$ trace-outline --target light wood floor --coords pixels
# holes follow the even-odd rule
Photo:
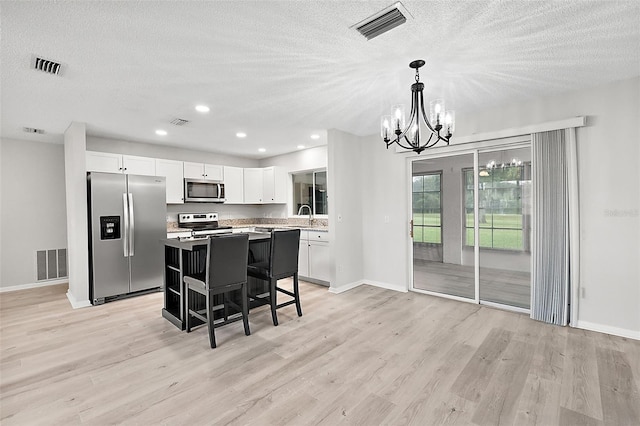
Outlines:
[[[366,425],[443,424],[640,425],[640,342],[607,335],[538,323],[521,314],[414,293],[401,293],[364,285],[340,295],[330,295],[325,287],[301,283],[304,316],[298,319],[292,306],[279,310],[280,326],[272,326],[269,312],[263,308],[250,312],[252,336],[244,336],[241,321],[216,330],[219,348],[210,350],[206,330],[201,327],[188,335],[161,318],[162,293],[72,311],[65,296],[65,285],[0,294],[0,421],[2,425],[137,424],[141,425],[176,424],[336,425],[344,423]]]
[[[414,259],[413,263],[414,273],[414,288],[474,299],[475,295],[474,267],[426,260]],[[493,302],[526,309],[530,309],[530,273],[504,270],[500,269],[480,267],[480,300]]]

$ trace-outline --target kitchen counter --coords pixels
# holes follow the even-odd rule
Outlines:
[[[315,225],[311,226],[303,225],[292,225],[277,223],[270,224],[268,223],[261,223],[259,224],[255,224],[239,225],[233,226],[233,229],[255,228],[270,229],[297,229],[315,231],[324,232],[328,232],[329,229],[328,226],[323,226]]]
[[[253,224],[237,225],[232,225],[232,230],[240,230],[249,229],[253,230],[257,228],[265,230],[264,232],[270,232],[270,228],[277,229],[294,229],[298,228],[303,231],[305,230],[323,232],[328,232],[328,226],[315,225],[311,227],[298,225],[289,225],[277,223],[259,223],[261,224],[251,223]],[[178,238],[178,234],[183,233],[191,233],[192,230],[187,228],[181,228],[167,224],[167,232],[168,238]],[[171,234],[176,234],[175,236],[171,236]]]
[[[164,307],[162,311],[162,316],[177,327],[184,331],[187,306],[185,298],[183,280],[185,275],[199,275],[205,271],[207,242],[209,237],[201,238],[172,238],[162,239],[161,242],[164,246],[165,257],[164,278]],[[262,261],[268,259],[270,244],[270,233],[248,232],[251,254],[255,256],[256,261]],[[268,291],[268,283],[249,277],[248,282],[249,290],[255,294],[261,294]],[[194,300],[195,306],[200,306],[204,301],[198,294]]]
[[[194,247],[199,246],[207,245],[207,241],[209,237],[189,237],[187,238],[172,238],[162,239],[161,243],[167,246],[191,251]],[[263,232],[246,232],[249,236],[249,240],[250,242],[254,241],[269,240],[271,234]]]

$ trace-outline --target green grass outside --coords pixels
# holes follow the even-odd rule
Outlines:
[[[492,215],[485,215],[485,222],[479,224],[480,247],[513,250],[523,250],[522,231],[522,216],[514,214],[494,214]],[[440,214],[434,213],[414,213],[413,217],[414,225],[414,242],[435,243],[441,243],[441,225]],[[466,229],[466,245],[470,246],[474,246],[473,214],[467,214],[467,226],[471,227]],[[492,220],[494,228],[511,228],[509,229],[491,229]]]

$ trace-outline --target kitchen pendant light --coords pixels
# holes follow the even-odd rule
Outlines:
[[[405,110],[404,105],[397,105],[392,108],[392,114],[383,116],[381,120],[381,135],[387,147],[395,143],[402,148],[413,151],[419,154],[426,149],[432,147],[441,141],[449,145],[449,141],[455,129],[455,111],[445,111],[444,100],[438,99],[430,102],[430,117],[427,118],[424,105],[423,94],[424,84],[419,81],[419,68],[425,64],[425,60],[414,60],[409,64],[410,68],[415,69],[415,83],[411,85],[412,96],[411,109],[408,122],[405,118]],[[439,133],[444,129],[444,137]]]

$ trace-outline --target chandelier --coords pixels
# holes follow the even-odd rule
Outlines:
[[[392,114],[383,116],[381,120],[381,135],[387,147],[395,143],[402,148],[419,153],[428,148],[432,147],[441,141],[448,145],[455,128],[455,111],[445,111],[444,100],[438,99],[430,102],[430,120],[426,116],[423,97],[424,84],[419,81],[419,68],[425,64],[425,60],[414,60],[408,65],[415,70],[415,83],[411,85],[412,96],[411,109],[408,124],[406,124],[404,105],[397,105],[392,108]],[[440,134],[444,128],[444,136]]]

